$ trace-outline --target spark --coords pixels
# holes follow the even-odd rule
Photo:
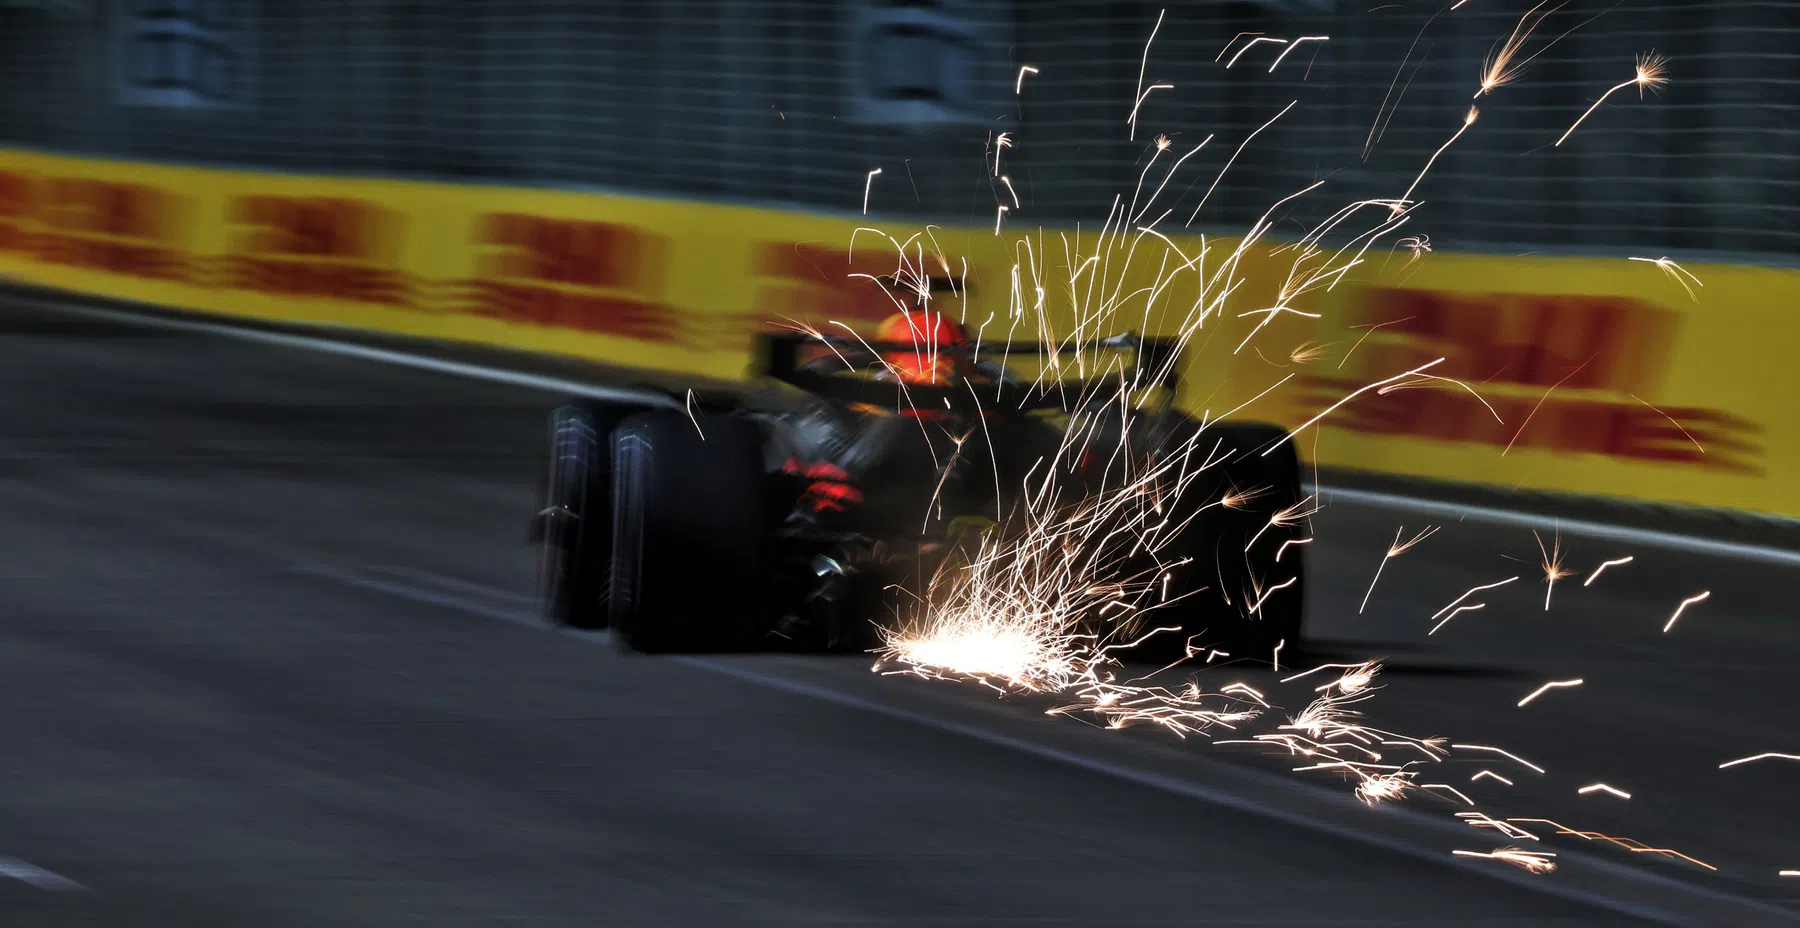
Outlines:
[[[1666,59],[1653,51],[1638,55],[1633,77],[1610,88],[1557,140],[1554,147],[1559,147],[1574,132],[1577,127],[1616,91],[1635,85],[1640,89],[1640,99],[1645,90],[1654,91],[1667,84],[1666,69]]]
[[[1024,65],[1019,70],[1015,84],[1015,96],[1019,95],[1022,91],[1022,82],[1024,77],[1027,73],[1034,74],[1040,73],[1038,69],[1032,66]]]
[[[1299,101],[1295,100],[1291,102],[1273,117],[1247,136],[1215,178],[1214,182],[1190,216],[1187,225],[1191,225],[1224,175],[1234,163],[1236,159],[1254,138],[1262,131],[1286,114]],[[1240,244],[1240,253],[1244,245]]]
[[[1661,409],[1645,401],[1633,394],[1626,394],[1633,399],[1661,415],[1673,425],[1704,455],[1705,449],[1681,423],[1668,413]]]
[[[1544,611],[1549,611],[1552,592],[1556,581],[1574,575],[1573,571],[1567,570],[1563,565],[1559,533],[1553,536],[1553,547],[1547,551],[1542,544],[1541,537],[1534,529],[1533,533],[1539,547],[1543,560],[1542,566],[1546,579],[1546,593]]]
[[[1017,208],[1021,205],[1015,189],[1011,183],[1009,177],[1001,175],[1000,179],[1006,187],[1014,202],[1014,207]]]
[[[997,209],[994,235],[999,236],[1003,216],[1008,212],[1008,208],[1001,204]]]
[[[1431,253],[1433,249],[1428,236],[1422,235],[1399,238],[1395,243],[1395,248],[1405,248],[1412,254],[1407,263],[1408,267],[1420,260],[1424,254]]]
[[[1428,527],[1403,544],[1399,542],[1400,535],[1405,531],[1402,525],[1396,532],[1394,543],[1390,545],[1380,564],[1359,609],[1359,614],[1363,613],[1387,561],[1405,552],[1437,531],[1438,527]]]
[[[1255,603],[1248,607],[1247,612],[1252,615],[1259,611],[1261,607],[1273,593],[1293,585],[1299,578],[1295,577],[1271,587],[1262,593],[1260,597],[1256,599]]]
[[[1523,707],[1545,693],[1553,689],[1580,686],[1584,682],[1580,677],[1572,680],[1547,682],[1519,701],[1516,707]]]
[[[693,411],[694,389],[688,388],[686,395],[686,399],[685,406],[687,414],[703,441],[705,440],[704,434]]]
[[[1504,821],[1498,820],[1479,811],[1456,813],[1456,817],[1464,820],[1467,825],[1478,828],[1491,828],[1514,840],[1528,840],[1537,841],[1541,840],[1537,835]]]
[[[1227,70],[1236,64],[1239,58],[1257,44],[1264,42],[1269,42],[1286,45],[1288,40],[1275,38],[1263,37],[1257,37],[1248,42],[1244,46],[1227,64]]]
[[[1420,784],[1420,789],[1440,789],[1452,794],[1463,801],[1467,805],[1473,806],[1475,803],[1465,794],[1454,787],[1447,784]]]
[[[1567,3],[1560,3],[1548,11],[1538,14],[1544,3],[1540,2],[1524,15],[1509,37],[1497,52],[1492,52],[1484,61],[1479,88],[1475,94],[1477,98],[1518,79],[1523,73],[1525,65],[1530,59],[1514,65],[1513,60],[1522,49],[1532,32],[1549,16]]]
[[[1409,202],[1411,195],[1442,153],[1455,143],[1468,128],[1474,124],[1478,117],[1479,112],[1477,107],[1471,106],[1468,111],[1461,126],[1453,136],[1433,154],[1412,184],[1400,198],[1398,202]],[[1401,210],[1395,208],[1396,214]]]
[[[1147,60],[1150,49],[1166,14],[1166,9],[1160,11],[1157,21],[1145,45],[1140,64],[1140,72],[1137,83],[1138,90],[1137,98],[1128,121],[1130,128],[1130,139],[1135,140],[1135,132],[1138,109],[1149,92],[1159,88],[1168,89],[1173,85],[1154,85],[1148,90],[1143,89],[1144,76],[1147,69]]]
[[[1710,590],[1702,592],[1683,600],[1671,616],[1663,628],[1664,633],[1669,632],[1688,606],[1704,601],[1710,597]]]
[[[1453,853],[1457,856],[1481,858],[1498,860],[1513,864],[1531,873],[1546,873],[1555,870],[1554,853],[1546,852],[1531,852],[1516,848],[1503,848],[1490,852],[1480,852],[1456,849]]]
[[[1471,783],[1485,776],[1498,781],[1510,787],[1514,785],[1512,781],[1490,770],[1484,769],[1471,776]]]
[[[1275,559],[1278,564],[1289,545],[1302,545],[1310,543],[1315,539],[1309,537],[1304,539],[1292,539],[1284,541],[1278,551]]]
[[[1447,359],[1441,357],[1426,364],[1390,378],[1367,385],[1347,395],[1320,413],[1286,434],[1282,441],[1290,440],[1300,432],[1322,420],[1332,412],[1349,402],[1361,394],[1388,384],[1398,382],[1405,378],[1416,376]],[[1266,456],[1283,442],[1278,441],[1262,452],[1260,456]]]
[[[1652,847],[1634,839],[1609,836],[1598,832],[1578,830],[1549,819],[1539,818],[1510,818],[1506,821],[1549,825],[1557,829],[1557,834],[1576,836],[1589,841],[1599,841],[1616,845],[1635,853],[1647,853],[1684,860],[1712,871],[1718,871],[1717,867],[1669,848]]]
[[[1222,59],[1225,52],[1230,50],[1233,45],[1240,39],[1246,36],[1259,36],[1265,34],[1260,32],[1240,32],[1229,42],[1221,50],[1215,58],[1215,63]]]
[[[1354,352],[1374,331],[1380,328],[1405,322],[1416,318],[1416,316],[1409,316],[1404,318],[1376,324],[1354,326],[1350,328],[1369,328],[1369,332],[1364,333],[1340,361],[1336,368],[1342,369],[1343,365]]]
[[[865,183],[865,191],[862,211],[863,215],[867,215],[868,211],[868,206],[873,179],[883,171],[879,167],[868,172]]]
[[[1555,389],[1561,386],[1585,368],[1594,358],[1589,359],[1571,371],[1546,391],[1521,424],[1519,428],[1502,453],[1502,457],[1509,453],[1512,446],[1524,432],[1530,421]]]
[[[1673,260],[1666,256],[1658,258],[1630,257],[1626,260],[1654,264],[1667,276],[1676,281],[1693,300],[1697,303],[1697,297],[1689,283],[1703,288],[1704,284],[1699,279]]]
[[[1141,106],[1152,92],[1162,89],[1173,89],[1173,84],[1158,83],[1143,89],[1134,106],[1128,120],[1130,127],[1130,139],[1135,141],[1135,131],[1138,113]]]
[[[1779,871],[1778,876],[1783,877],[1800,877],[1800,869],[1796,869],[1794,870],[1783,870]]]
[[[1297,38],[1282,50],[1266,73],[1273,73],[1285,57],[1302,43],[1309,42],[1324,42],[1329,41],[1329,36],[1302,36]]]
[[[1433,634],[1457,615],[1467,611],[1476,611],[1485,607],[1486,603],[1475,604],[1457,607],[1450,612],[1448,616],[1443,619],[1428,632],[1428,636]]]
[[[1453,748],[1463,750],[1474,750],[1485,751],[1498,754],[1534,771],[1539,774],[1546,773],[1544,769],[1500,748],[1490,746],[1469,744],[1452,744]]]
[[[1584,795],[1596,792],[1603,792],[1621,799],[1628,800],[1632,798],[1630,793],[1618,789],[1602,782],[1597,782],[1577,789],[1578,794]]]
[[[1718,769],[1724,769],[1743,764],[1769,759],[1777,759],[1795,761],[1800,761],[1800,755],[1774,752],[1766,752],[1756,755],[1737,759],[1720,764]]]
[[[1371,775],[1362,775],[1355,790],[1356,796],[1367,804],[1372,806],[1386,800],[1398,798],[1415,785],[1411,781],[1409,773],[1403,771],[1395,773],[1379,773]]]
[[[1286,643],[1286,639],[1282,639],[1272,648],[1272,669],[1276,672],[1280,672],[1279,661],[1279,655]]]
[[[995,148],[994,163],[991,176],[999,176],[1001,151],[1007,148],[1013,147],[1010,132],[1001,132],[995,137],[994,144]]]
[[[1622,566],[1633,562],[1635,556],[1627,556],[1625,557],[1606,561],[1600,564],[1592,573],[1583,584],[1584,587],[1590,586],[1600,575],[1604,571],[1609,567]]]

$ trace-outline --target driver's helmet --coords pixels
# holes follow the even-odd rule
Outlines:
[[[961,325],[940,313],[927,310],[912,310],[891,315],[881,323],[876,333],[876,340],[882,342],[912,343],[917,350],[884,352],[883,358],[888,368],[897,379],[907,384],[946,384],[954,378],[956,367],[954,359],[941,353],[942,348],[960,346],[966,342],[966,333]]]

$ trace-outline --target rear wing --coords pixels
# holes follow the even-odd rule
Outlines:
[[[768,333],[758,337],[756,366],[761,374],[815,394],[845,401],[890,406],[896,399],[897,383],[841,376],[809,366],[812,360],[830,359],[834,366],[848,360],[851,366],[876,365],[883,354],[919,352],[917,343],[871,341],[849,336],[831,336],[797,333]],[[913,405],[968,407],[977,396],[983,406],[1005,405],[1024,410],[1060,408],[1069,395],[1079,396],[1116,386],[1116,374],[1079,379],[1049,379],[984,386],[975,392],[963,385],[905,385]],[[1172,394],[1179,388],[1178,340],[1125,333],[1080,346],[1083,351],[1121,352],[1133,355],[1127,368],[1139,389],[1164,388]],[[1042,357],[1075,353],[1076,347],[1039,342],[941,347],[935,353],[967,370],[978,361],[998,362],[1007,357]]]

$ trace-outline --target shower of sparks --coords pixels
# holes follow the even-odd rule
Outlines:
[[[865,184],[865,191],[863,199],[862,210],[863,215],[867,215],[869,202],[873,179],[882,172],[882,168],[876,168],[867,173]]]
[[[1699,279],[1673,260],[1665,256],[1659,258],[1629,257],[1629,261],[1649,263],[1655,265],[1667,276],[1679,284],[1691,299],[1697,302],[1697,297],[1692,286],[1705,287]]]
[[[1464,850],[1457,850],[1453,852],[1456,856],[1491,859],[1510,863],[1532,873],[1549,873],[1557,867],[1554,861],[1555,854],[1548,852],[1533,852],[1511,847],[1488,852],[1480,852]]]
[[[1022,82],[1027,73],[1036,75],[1040,71],[1032,66],[1026,65],[1020,67],[1015,84],[1015,96],[1022,94]]]
[[[1560,545],[1560,534],[1553,536],[1553,546],[1547,550],[1543,546],[1541,537],[1534,529],[1533,533],[1543,558],[1542,567],[1546,580],[1546,591],[1544,611],[1549,611],[1552,593],[1556,581],[1574,575],[1575,571],[1570,571],[1564,567]]]
[[[1651,52],[1638,55],[1634,76],[1629,80],[1619,83],[1608,90],[1586,111],[1569,128],[1555,143],[1555,147],[1560,147],[1579,125],[1615,92],[1636,85],[1640,91],[1640,99],[1646,90],[1654,92],[1667,84],[1666,69],[1666,58]]]
[[[1280,53],[1268,70],[1268,73],[1273,73],[1284,58],[1302,43],[1311,42],[1324,42],[1329,41],[1329,36],[1302,36],[1297,38]]]
[[[1386,563],[1391,559],[1398,556],[1436,532],[1438,527],[1428,527],[1404,543],[1400,543],[1399,539],[1404,530],[1404,525],[1397,530],[1394,541],[1387,550],[1366,593],[1358,612],[1362,614],[1367,605]]]
[[[1455,133],[1433,154],[1419,174],[1398,201],[1400,203],[1409,203],[1413,192],[1435,163],[1439,156],[1459,139],[1477,120],[1479,112],[1477,107],[1471,106],[1465,116],[1463,123]],[[1397,205],[1394,210],[1397,214],[1401,208]]]
[[[1664,633],[1670,632],[1687,607],[1704,601],[1710,597],[1710,590],[1707,590],[1683,600],[1671,616],[1663,628]]]
[[[1231,59],[1227,64],[1227,69],[1233,67],[1241,57],[1253,47],[1259,43],[1268,42],[1286,45],[1288,40],[1275,38],[1263,37],[1256,37],[1246,44]]]
[[[1590,586],[1607,568],[1625,565],[1634,562],[1634,555],[1606,561],[1600,564],[1590,575],[1584,583],[1584,587]]]
[[[1552,689],[1567,688],[1583,685],[1584,680],[1577,678],[1572,680],[1547,682],[1519,701],[1516,707],[1523,707]]]
[[[1776,759],[1794,761],[1800,761],[1800,755],[1774,752],[1765,752],[1760,754],[1729,761],[1719,765],[1719,770],[1743,764],[1769,759]]]
[[[1585,795],[1596,792],[1603,792],[1621,799],[1628,800],[1632,798],[1630,793],[1618,789],[1602,782],[1597,782],[1577,789],[1578,794]]]
[[[1030,389],[1057,390],[1066,366],[1087,382],[1116,374],[1117,389],[1065,398],[1070,419],[1059,446],[1041,457],[1014,489],[1024,491],[1004,530],[973,534],[968,556],[942,565],[900,621],[883,629],[875,672],[972,683],[1003,693],[1040,693],[1058,700],[1046,713],[1112,729],[1141,726],[1290,757],[1296,770],[1338,778],[1369,806],[1426,791],[1463,809],[1463,821],[1514,841],[1539,840],[1524,828],[1480,813],[1471,797],[1448,782],[1461,773],[1422,774],[1433,764],[1487,752],[1543,775],[1544,769],[1502,748],[1386,732],[1362,710],[1381,691],[1379,662],[1324,664],[1280,679],[1283,689],[1266,694],[1243,682],[1213,683],[1232,663],[1268,659],[1279,675],[1286,639],[1230,654],[1162,619],[1159,610],[1203,592],[1254,618],[1269,603],[1292,599],[1298,575],[1253,576],[1237,588],[1171,594],[1171,577],[1191,563],[1164,550],[1189,521],[1212,507],[1241,511],[1273,488],[1246,484],[1172,511],[1169,503],[1214,482],[1201,475],[1236,458],[1208,430],[1213,421],[1229,418],[1305,372],[1292,371],[1223,417],[1206,411],[1194,433],[1153,456],[1128,454],[1132,411],[1189,346],[1211,338],[1221,321],[1259,316],[1237,352],[1281,314],[1320,319],[1318,293],[1330,292],[1372,253],[1408,251],[1407,269],[1433,250],[1425,234],[1393,239],[1417,205],[1411,198],[1439,159],[1478,119],[1472,104],[1457,131],[1432,154],[1401,198],[1358,201],[1331,213],[1308,200],[1322,180],[1279,200],[1230,245],[1204,235],[1193,250],[1157,228],[1174,211],[1161,197],[1181,174],[1208,138],[1161,171],[1157,160],[1173,143],[1159,134],[1131,193],[1117,192],[1100,233],[1061,235],[1062,256],[1050,255],[1042,234],[1017,236],[1000,358],[1021,331],[1052,347]],[[1499,419],[1499,413],[1468,384],[1433,371],[1446,357],[1353,389],[1259,451],[1264,457],[1364,394],[1454,385],[1475,395]],[[1316,495],[1278,510],[1229,558],[1272,555],[1277,565],[1318,510]],[[1141,312],[1144,332],[1161,331],[1176,345],[1159,371],[1107,366],[1113,331],[1135,326]],[[1483,66],[1481,96],[1520,77],[1526,40],[1561,3],[1545,12],[1540,2]],[[954,263],[927,230],[903,241],[888,237],[900,257],[897,290],[912,290]],[[1127,677],[1119,656],[1153,638],[1174,648],[1167,671],[1183,665],[1195,672],[1182,683]],[[1003,150],[1015,147],[1014,133],[992,134],[996,238],[1022,201],[1002,166]],[[1281,39],[1243,32],[1218,53],[1228,69],[1260,43],[1282,45],[1266,73],[1271,73],[1301,44],[1329,42],[1327,35]],[[1296,107],[1296,100],[1247,135],[1211,181],[1186,223],[1192,226],[1226,175],[1262,133]],[[1146,83],[1147,59],[1165,16],[1160,13],[1144,48],[1127,132],[1134,141],[1143,104],[1170,83]],[[1266,253],[1285,264],[1256,303],[1243,306],[1247,268]],[[1459,614],[1485,608],[1470,597],[1521,580],[1521,576],[1473,587],[1432,616],[1432,635]],[[1555,867],[1554,855],[1503,848],[1494,852],[1456,851],[1545,873]],[[1376,570],[1359,612],[1368,606],[1386,564],[1440,529],[1430,525],[1408,540],[1400,528]],[[1105,489],[1095,490],[1063,479],[1092,453],[1106,468]],[[1264,355],[1299,365],[1319,361],[1330,346],[1309,341]],[[1558,539],[1544,552],[1547,610],[1555,582],[1567,576]],[[1124,416],[1126,436],[1107,436],[1096,417],[1073,412],[1109,405]],[[1265,250],[1261,243],[1308,211],[1329,217]],[[1634,82],[1652,91],[1662,83],[1662,60],[1641,58]],[[1139,289],[1126,270],[1143,267],[1140,243],[1160,254],[1150,259],[1155,278]],[[1377,329],[1407,322],[1411,317],[1369,326],[1337,365],[1339,369]],[[1551,689],[1582,684],[1574,679],[1547,683],[1517,703],[1522,708]],[[1684,856],[1665,849],[1599,836],[1636,852]],[[1514,786],[1500,771],[1482,769],[1470,778]],[[1016,73],[1015,96],[1037,68],[1026,64]],[[866,176],[863,211],[867,215],[876,168]],[[1059,299],[1074,311],[1072,325],[1058,321]],[[1659,258],[1663,274],[1686,272]],[[1174,324],[1153,329],[1152,316]]]

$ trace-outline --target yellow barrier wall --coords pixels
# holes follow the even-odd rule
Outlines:
[[[0,151],[0,276],[75,292],[249,318],[343,326],[497,345],[728,379],[745,374],[750,333],[779,319],[867,326],[892,310],[890,299],[861,275],[893,272],[894,246],[851,220],[781,211],[627,196],[198,169]],[[1259,247],[1244,256],[1242,285],[1198,334],[1187,360],[1183,405],[1220,415],[1280,384],[1238,414],[1296,426],[1363,386],[1444,357],[1430,372],[1460,380],[1356,397],[1301,438],[1300,448],[1321,463],[1411,475],[1800,515],[1800,491],[1781,478],[1800,460],[1800,429],[1790,424],[1787,349],[1800,335],[1800,273],[1758,267],[1688,266],[1705,283],[1690,294],[1653,264],[1615,259],[1516,258],[1379,251],[1334,286],[1288,302],[1292,309],[1243,343],[1277,295],[1296,256]],[[1089,292],[1068,297],[1068,231],[887,227],[896,240],[927,232],[915,251],[935,270],[941,252],[968,286],[964,304],[969,322],[1008,318],[1015,265],[1029,300],[1042,283],[1054,326],[1071,325],[1070,304],[1096,305]],[[1196,274],[1177,275],[1146,310],[1147,289],[1168,266],[1163,243],[1146,237],[1123,274],[1128,238],[1105,276],[1121,296],[1119,319],[1146,317],[1166,331],[1196,299]],[[1236,242],[1180,237],[1172,243],[1190,258],[1206,250],[1212,267]],[[1093,253],[1091,227],[1075,253]]]

